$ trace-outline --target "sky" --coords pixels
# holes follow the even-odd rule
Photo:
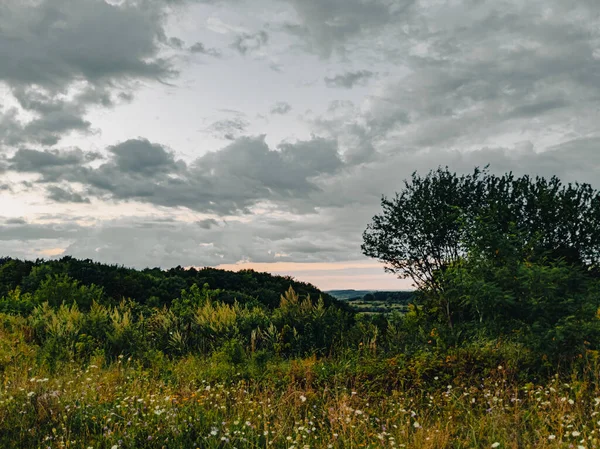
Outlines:
[[[135,267],[213,266],[231,269],[249,268],[294,276],[324,289],[408,289],[411,283],[384,272],[381,264],[361,255],[362,232],[380,208],[381,195],[393,195],[414,170],[422,174],[443,165],[461,174],[489,164],[491,172],[557,176],[566,181],[590,182],[596,188],[600,164],[600,8],[599,0],[233,0],[1,0],[0,5],[0,255],[29,259],[70,256]]]

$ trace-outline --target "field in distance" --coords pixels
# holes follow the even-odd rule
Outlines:
[[[347,302],[355,311],[365,313],[379,313],[404,312],[407,308],[409,303],[413,300],[414,292],[410,291],[380,291],[358,290],[347,289],[349,290],[333,290],[325,292],[337,299]]]

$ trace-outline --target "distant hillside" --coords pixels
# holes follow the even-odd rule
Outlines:
[[[347,305],[310,284],[297,281],[290,277],[274,275],[247,270],[235,272],[211,268],[193,269],[185,269],[179,266],[168,270],[157,268],[149,268],[138,270],[117,265],[109,265],[96,262],[89,259],[81,260],[66,256],[58,260],[47,260],[25,261],[9,258],[0,258],[0,299],[19,286],[22,293],[34,293],[48,277],[62,276],[66,275],[86,286],[95,285],[103,288],[103,297],[106,303],[118,303],[123,298],[131,298],[143,305],[157,306],[168,305],[175,299],[179,298],[183,289],[188,289],[195,284],[202,288],[206,283],[213,290],[221,290],[216,298],[230,304],[235,300],[241,302],[258,302],[270,308],[279,306],[280,297],[290,286],[301,296],[309,295],[315,302],[321,295],[326,305],[334,304],[348,311]]]
[[[326,291],[326,293],[340,300],[347,300],[351,298],[362,297],[365,295],[373,292],[373,290],[358,290],[349,289],[345,290],[332,290]]]
[[[332,290],[326,291],[326,293],[340,300],[351,300],[362,299],[366,301],[383,301],[388,300],[405,302],[411,300],[414,294],[414,291],[407,291],[403,290],[393,291],[363,290],[358,290],[348,289],[346,290]]]

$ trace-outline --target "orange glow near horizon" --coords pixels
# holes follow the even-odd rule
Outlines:
[[[236,271],[250,269],[260,272],[267,272],[277,275],[286,275],[294,277],[296,280],[313,284],[322,290],[350,289],[363,290],[413,290],[411,280],[399,279],[392,274],[384,272],[383,265],[375,261],[357,261],[304,263],[290,262],[278,262],[264,263],[240,262],[233,264],[222,264],[215,268]]]

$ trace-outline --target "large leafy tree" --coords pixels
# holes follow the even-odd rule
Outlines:
[[[460,176],[445,169],[440,168],[423,176],[413,173],[412,178],[404,183],[404,188],[391,199],[384,197],[381,203],[384,212],[374,216],[363,235],[362,252],[383,262],[387,270],[403,278],[411,278],[420,290],[438,298],[450,324],[452,315],[445,288],[444,274],[449,267],[461,260],[475,247],[480,256],[490,258],[507,256],[502,251],[512,251],[511,260],[560,260],[589,269],[598,267],[600,256],[600,193],[587,184],[563,184],[558,178],[528,177],[516,177],[511,173],[500,176],[490,174],[487,168],[477,168],[470,174]]]

